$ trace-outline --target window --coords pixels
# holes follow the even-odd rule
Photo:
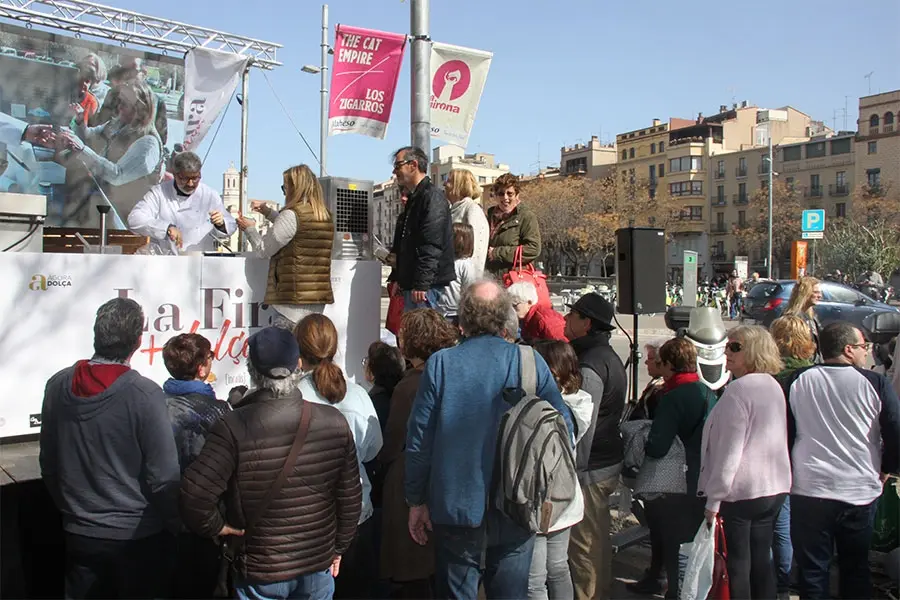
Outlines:
[[[670,173],[686,171],[695,171],[702,170],[702,157],[696,156],[688,156],[669,160],[669,169]]]
[[[838,187],[842,187],[846,185],[846,171],[837,171],[835,182]]]
[[[724,258],[725,256],[724,241],[718,241],[714,247],[715,251],[715,255]]]
[[[479,176],[478,178],[478,182],[481,184],[483,184],[487,183],[487,177],[483,176]]]
[[[738,212],[738,221],[739,227],[746,227],[746,212],[745,210],[741,210],[739,211]]]
[[[587,172],[587,157],[578,157],[580,158],[571,159],[566,162],[565,170],[566,174],[583,173]]]
[[[846,203],[836,203],[836,212],[835,216],[838,218],[842,218],[846,217]]]
[[[702,216],[703,206],[692,206],[687,208],[690,220],[702,220]]]
[[[884,124],[885,126],[894,124],[894,117],[893,113],[889,112],[887,112],[884,116]]]
[[[877,154],[877,141],[869,141],[867,147],[867,151],[868,155]]]
[[[635,150],[633,147],[629,149],[629,158],[632,159],[635,157]]]
[[[858,293],[850,289],[834,285],[822,285],[823,291],[823,295],[827,301],[845,304],[854,304],[860,297]]]
[[[719,231],[724,231],[725,227],[725,216],[724,212],[718,212],[716,216],[717,222],[716,224]]]
[[[802,157],[801,150],[801,146],[792,146],[783,148],[783,159],[785,162],[792,161],[800,160]]]
[[[876,188],[880,186],[880,168],[876,168],[874,169],[869,169],[866,171],[867,177],[867,185],[871,188]]]
[[[876,114],[872,114],[869,120],[869,124],[870,128],[877,128],[879,125],[879,116]]]
[[[769,161],[768,154],[762,154],[760,157],[760,164],[758,173],[762,174],[767,174],[769,171]]]
[[[818,142],[806,144],[806,156],[809,160],[809,158],[817,158],[826,156],[826,145],[824,141],[822,142]]]
[[[683,182],[678,182],[669,184],[670,196],[681,196],[702,195],[702,181],[687,181]]]
[[[819,174],[810,174],[810,197],[816,197],[821,196],[820,178]]]
[[[767,178],[761,181],[761,188],[764,190],[768,190],[769,183]]]
[[[724,189],[725,189],[724,185],[720,185],[718,186],[717,187],[717,194],[716,196],[717,202],[722,203],[726,202],[725,201],[725,194]]]
[[[650,154],[655,154],[656,152],[656,143],[651,143],[650,148]]]
[[[794,177],[786,177],[785,181],[786,185],[789,189],[793,190],[794,186]]]
[[[717,164],[716,175],[717,178],[724,178],[725,176],[725,161],[723,160],[719,160]]]
[[[652,184],[655,184],[656,180],[656,165],[649,165],[648,172],[649,179]]]
[[[746,174],[747,170],[747,165],[746,158],[744,157],[740,157],[739,159],[739,163],[738,168],[739,172],[743,174]]]
[[[622,157],[621,155],[622,160],[627,160],[627,150],[624,150],[623,148],[622,153]]]
[[[663,141],[659,142],[659,152],[664,152],[665,148],[665,142],[661,142]]]
[[[851,152],[851,138],[845,138],[843,139],[835,140],[831,141],[831,155],[848,154]]]
[[[666,164],[662,163],[658,165],[658,170],[660,178],[665,176],[665,165]]]

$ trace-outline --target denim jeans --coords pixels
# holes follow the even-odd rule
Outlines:
[[[409,290],[403,291],[404,305],[404,312],[419,308],[436,308],[438,299],[444,289],[444,285],[439,287],[433,287],[426,291],[426,300],[422,303],[417,303],[413,301],[412,296],[413,291]]]
[[[776,569],[777,593],[784,593],[789,591],[791,573],[793,557],[793,550],[791,542],[791,534],[790,497],[787,496],[775,521],[773,544],[772,548]]]
[[[494,509],[489,509],[481,526],[476,528],[441,525],[434,524],[435,548],[435,586],[437,599],[473,599],[478,597],[479,583],[483,574],[485,594],[488,599],[520,599],[528,597],[529,570],[531,565],[535,536],[514,523]]]
[[[838,553],[839,584],[839,595],[843,598],[872,598],[873,591],[868,556],[872,538],[877,500],[865,505],[858,506],[834,500],[793,495],[791,499],[792,510],[791,523],[791,534],[797,566],[801,597],[812,600],[830,597],[830,567],[834,549]]]
[[[574,589],[568,564],[568,550],[571,528],[567,528],[545,535],[536,535],[534,549],[529,576],[528,600],[567,600],[574,597]]]
[[[776,519],[787,493],[731,502],[722,502],[720,509],[727,548],[727,569],[729,577],[731,596],[736,599],[766,599],[776,597],[776,571],[772,556],[773,534]]]
[[[236,580],[235,585],[236,593],[239,600],[280,600],[284,599],[301,600],[331,600],[334,590],[334,579],[329,570],[305,574],[290,580],[272,583],[255,583],[250,581]]]

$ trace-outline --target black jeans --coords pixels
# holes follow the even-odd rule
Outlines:
[[[839,582],[839,593],[842,598],[873,598],[873,591],[867,553],[871,545],[877,500],[869,504],[858,506],[834,500],[791,495],[791,536],[799,578],[801,597],[805,599],[829,598],[830,584],[830,564],[835,547],[838,554]]]
[[[141,599],[164,598],[169,594],[175,557],[176,537],[166,532],[159,533],[139,540],[115,540],[94,538],[66,533],[66,558],[65,597],[69,599],[92,598],[104,599],[119,598],[137,598]]]
[[[727,548],[727,566],[730,583],[731,598],[735,600],[767,600],[776,597],[777,591],[775,568],[772,552],[775,520],[787,495],[785,494],[732,502],[723,502],[720,507]]]
[[[661,523],[661,535],[663,558],[663,562],[668,580],[666,598],[678,598],[680,587],[679,577],[680,573],[679,553],[681,544],[693,540],[703,520],[705,499],[683,494],[667,494],[661,498],[653,501],[653,510],[665,516]]]
[[[664,503],[660,503],[659,500],[651,500],[644,503],[644,510],[650,539],[651,553],[651,561],[647,572],[647,576],[652,579],[662,579],[665,575],[664,569],[665,563],[665,551],[663,531],[670,516],[665,510]]]
[[[373,589],[376,584],[378,573],[378,563],[379,553],[376,546],[376,516],[374,515],[358,526],[356,536],[342,558],[338,577],[335,581],[334,599],[353,599],[373,597]]]
[[[175,599],[184,599],[211,598],[217,585],[221,562],[221,551],[217,541],[188,532],[182,532],[177,539],[177,563],[174,569],[171,597]]]

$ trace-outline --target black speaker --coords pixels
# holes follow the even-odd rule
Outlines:
[[[630,227],[616,230],[617,246],[617,312],[628,314],[639,314],[662,313],[666,312],[666,259],[664,230],[655,228]]]

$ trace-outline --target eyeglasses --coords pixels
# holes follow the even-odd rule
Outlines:
[[[393,166],[393,172],[396,172],[402,167],[414,161],[410,160],[405,160],[403,161],[399,161],[394,163]]]
[[[283,194],[286,194],[286,189],[285,185],[281,185],[281,190]]]
[[[742,343],[736,341],[732,341],[726,344],[726,349],[733,353],[737,353],[741,352],[743,347]]]
[[[201,174],[192,174],[188,175],[175,173],[175,177],[179,182],[184,183],[198,183],[201,179]]]
[[[871,344],[867,342],[863,343],[855,344],[849,344],[850,347],[863,349],[867,351],[871,348]]]
[[[362,366],[366,367],[369,361],[368,357],[363,357],[361,361]]]

